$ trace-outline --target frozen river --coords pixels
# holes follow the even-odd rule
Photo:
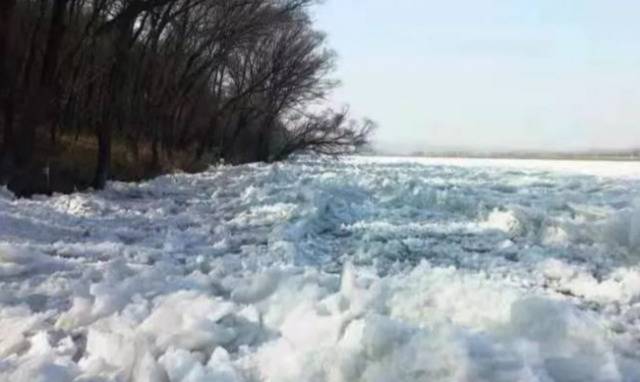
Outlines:
[[[573,381],[640,382],[640,162],[594,162],[380,158],[359,157],[336,162],[302,158],[290,163],[213,168],[202,174],[165,176],[143,184],[111,183],[106,191],[21,200],[0,189],[0,381],[225,381],[269,382],[512,381],[568,382]]]

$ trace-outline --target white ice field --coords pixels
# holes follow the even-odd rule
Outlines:
[[[63,381],[280,382],[521,381],[562,382],[595,381],[640,381],[640,163],[351,158],[338,162],[302,158],[290,163],[213,168],[202,174],[165,176],[143,184],[111,183],[106,191],[17,200],[5,190],[0,190],[0,381],[16,382]]]

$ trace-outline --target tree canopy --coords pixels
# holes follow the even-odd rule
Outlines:
[[[322,33],[314,29],[309,15],[313,0],[3,0],[0,10],[0,108],[2,112],[2,168],[5,180],[25,169],[31,171],[47,149],[60,144],[61,138],[94,136],[96,144],[93,186],[101,189],[112,175],[113,141],[124,142],[128,152],[143,165],[155,168],[177,155],[197,161],[223,160],[233,163],[280,160],[297,151],[306,150],[329,154],[343,153],[365,143],[373,127],[370,121],[355,123],[348,118],[346,110],[332,110],[321,105],[337,83],[330,78],[335,59]],[[149,156],[140,156],[141,151],[150,152]]]

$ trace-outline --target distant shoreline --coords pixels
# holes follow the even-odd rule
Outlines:
[[[382,156],[391,156],[412,158],[445,158],[468,159],[498,159],[521,160],[555,160],[578,161],[601,161],[624,162],[635,162],[640,161],[640,152],[628,153],[623,154],[603,153],[479,153],[457,152],[445,152],[437,153],[421,152],[408,154],[386,153],[369,153],[365,155]]]

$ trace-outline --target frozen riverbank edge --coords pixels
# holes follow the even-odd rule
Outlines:
[[[213,168],[202,174],[165,176],[142,184],[113,183],[103,192],[20,200],[0,191],[0,381],[541,381],[640,381],[640,163],[372,158],[350,158],[340,162],[300,159],[290,163]]]

